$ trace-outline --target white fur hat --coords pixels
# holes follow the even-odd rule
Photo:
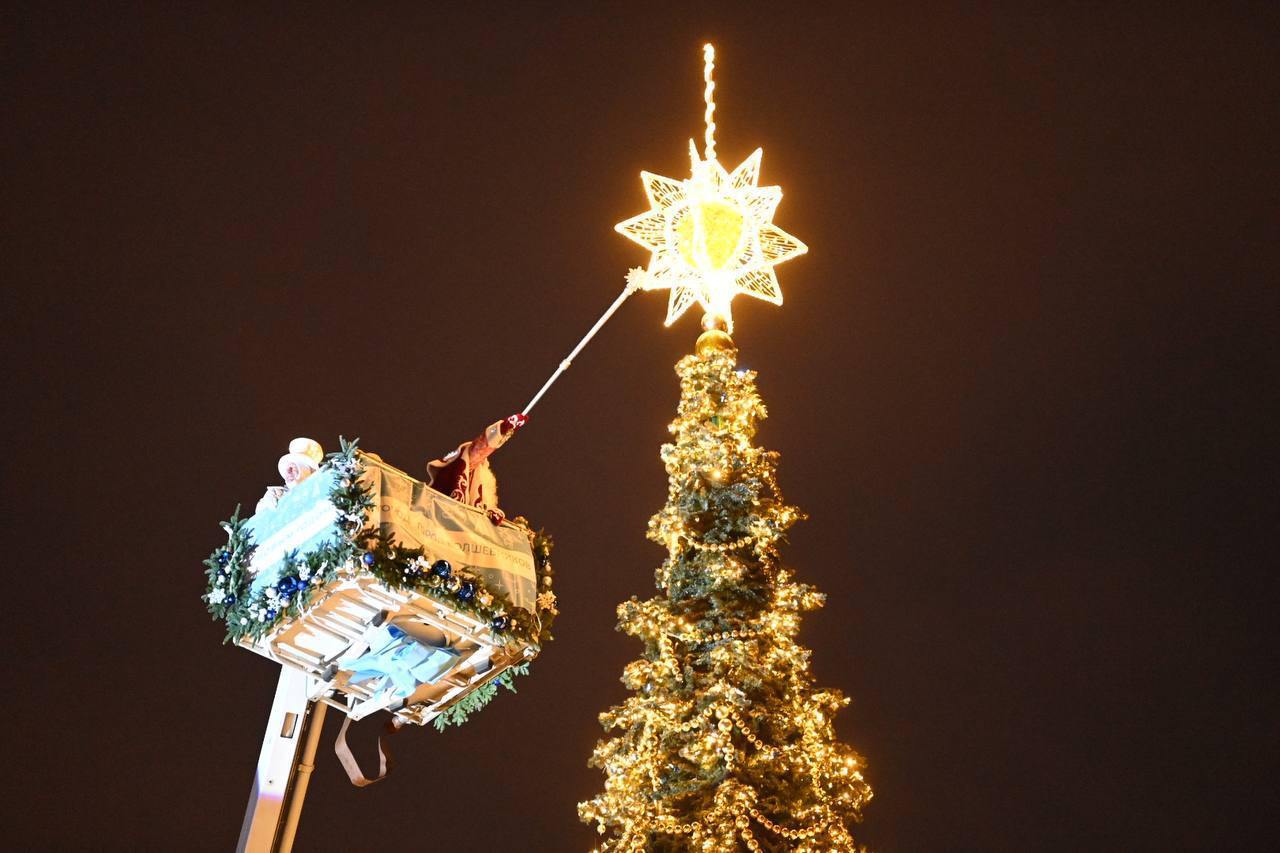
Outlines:
[[[301,468],[313,471],[317,470],[323,460],[323,450],[319,443],[309,438],[301,437],[291,441],[289,445],[289,452],[281,457],[278,462],[278,470],[283,478],[287,466],[291,463],[297,464]]]

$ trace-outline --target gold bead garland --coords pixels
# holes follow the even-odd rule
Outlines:
[[[718,642],[733,639],[751,639],[766,635],[766,631],[762,629],[734,629],[734,630],[701,634],[673,634],[669,635],[686,644],[698,644],[708,642]]]
[[[751,535],[746,535],[736,540],[725,543],[709,543],[692,540],[688,540],[689,545],[695,549],[699,550],[723,553],[745,547],[753,541],[755,537]]]
[[[825,829],[831,819],[829,814],[819,823],[798,829],[791,829],[778,825],[760,812],[754,806],[747,809],[750,816],[768,830],[784,838],[792,840],[799,840],[813,837]]]
[[[746,724],[736,712],[732,711],[729,716],[732,722],[744,736],[752,746],[762,753],[769,755],[775,754],[774,749],[766,744],[751,731],[748,728]]]
[[[827,808],[819,822],[801,828],[793,829],[777,824],[762,813],[753,805],[740,804],[734,808],[734,824],[751,849],[760,849],[751,832],[748,816],[770,832],[789,840],[803,840],[815,837],[826,829],[834,818]],[[690,835],[700,826],[710,829],[723,812],[715,811],[700,821],[682,823],[674,816],[662,815],[637,821],[638,828],[670,834]],[[754,788],[748,786],[744,788],[754,802],[758,794]],[[621,840],[624,847],[628,838]],[[752,842],[758,846],[751,847]]]

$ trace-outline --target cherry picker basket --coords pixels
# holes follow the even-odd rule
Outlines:
[[[539,653],[555,611],[549,564],[550,541],[520,520],[495,520],[481,510],[450,498],[345,441],[342,452],[331,454],[314,474],[288,490],[273,508],[223,523],[229,541],[206,560],[209,588],[204,598],[214,618],[226,621],[228,640],[305,675],[309,696],[357,720],[384,709],[406,724],[459,722],[493,696],[497,684],[508,684]]]

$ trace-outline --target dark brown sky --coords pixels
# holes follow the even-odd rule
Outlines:
[[[831,598],[805,625],[818,679],[855,697],[839,731],[867,756],[876,793],[860,837],[882,851],[1259,850],[1274,830],[1275,652],[1263,630],[1275,621],[1273,481],[1276,287],[1276,22],[1264,4],[1051,4],[965,11],[952,4],[596,5],[591,13],[544,5],[464,3],[339,10],[345,3],[258,9],[242,3],[8,8],[3,14],[3,260],[6,369],[7,729],[18,745],[4,782],[7,848],[225,850],[234,845],[276,674],[265,661],[225,645],[203,610],[201,564],[235,503],[256,501],[289,438],[351,436],[409,471],[524,403],[645,256],[610,227],[644,208],[638,170],[684,175],[687,138],[700,132],[699,44],[710,36],[719,46],[719,151],[726,162],[764,146],[764,181],[786,190],[776,221],[812,248],[780,271],[786,306],[738,303],[739,346],[773,412],[759,439],[782,453],[782,486],[812,518],[795,530],[787,558]],[[617,602],[648,593],[662,552],[642,537],[666,486],[657,453],[678,393],[671,365],[693,345],[695,321],[663,330],[661,295],[629,302],[496,459],[507,505],[555,533],[562,619],[534,674],[461,731],[413,730],[397,738],[398,775],[363,792],[348,786],[326,741],[300,831],[298,850],[578,851],[593,843],[573,808],[603,781],[585,763],[636,643],[612,631]]]

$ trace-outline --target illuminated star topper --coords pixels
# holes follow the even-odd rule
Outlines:
[[[696,301],[710,314],[722,316],[732,332],[731,300],[738,294],[745,294],[780,305],[783,298],[773,266],[808,251],[802,242],[771,223],[782,194],[778,186],[757,187],[762,150],[757,149],[729,174],[715,157],[712,46],[704,46],[705,71],[706,131],[705,159],[699,157],[695,143],[690,140],[691,178],[678,180],[647,172],[640,173],[652,209],[615,226],[616,230],[653,252],[641,286],[647,290],[668,288],[670,293],[666,325],[671,325]]]

